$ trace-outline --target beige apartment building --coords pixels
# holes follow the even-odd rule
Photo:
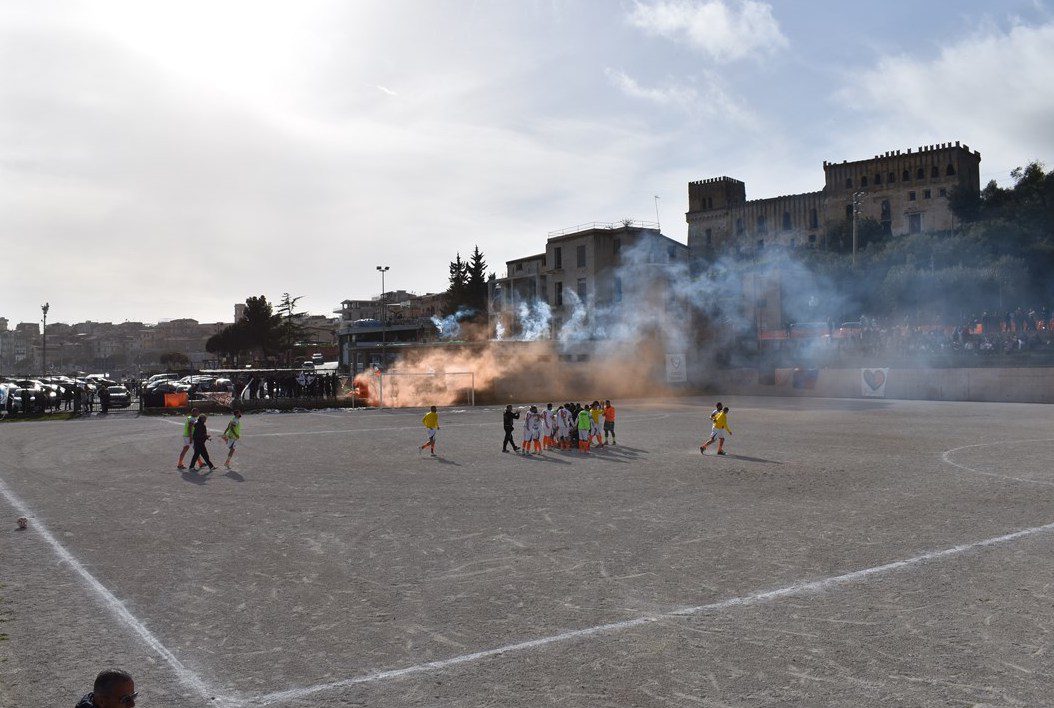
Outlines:
[[[627,221],[615,223],[595,222],[549,233],[544,252],[508,261],[506,277],[489,280],[489,304],[492,323],[501,325],[510,336],[517,335],[520,308],[539,301],[547,304],[552,314],[550,336],[559,331],[579,303],[583,303],[590,319],[599,311],[613,311],[622,306],[624,269],[633,264],[626,263],[625,254],[632,252],[637,265],[655,268],[656,284],[661,287],[666,266],[688,261],[688,247],[660,233],[657,223]]]
[[[852,219],[854,198],[859,204],[859,219],[873,218],[891,235],[947,230],[958,225],[948,205],[948,197],[954,188],[961,187],[975,191],[980,189],[979,166],[981,154],[958,142],[889,151],[865,160],[822,163],[825,178],[823,189],[814,192],[748,200],[744,182],[728,177],[719,177],[689,183],[688,244],[694,257],[730,250],[746,251],[759,250],[772,245],[788,247],[825,247],[827,234]]]

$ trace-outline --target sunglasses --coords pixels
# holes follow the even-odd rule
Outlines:
[[[122,705],[131,706],[135,706],[135,701],[138,696],[138,692],[133,692],[122,697],[118,700]]]

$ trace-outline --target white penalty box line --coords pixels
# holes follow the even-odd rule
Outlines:
[[[429,673],[509,654],[547,647],[551,645],[616,633],[656,622],[764,604],[783,598],[830,590],[984,548],[1003,544],[1054,530],[1054,522],[986,539],[926,553],[914,557],[818,580],[795,584],[776,589],[730,598],[716,602],[579,629],[481,651],[389,670],[375,672],[317,685],[290,689],[245,699],[246,705],[263,706],[297,700],[316,694]]]

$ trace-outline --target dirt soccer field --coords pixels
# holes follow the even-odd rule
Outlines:
[[[618,446],[588,456],[555,451],[535,459],[502,453],[499,408],[442,410],[438,459],[419,454],[421,410],[246,415],[237,471],[203,478],[174,470],[180,443],[178,421],[129,415],[69,422],[0,424],[0,620],[0,706],[72,706],[100,669],[117,664],[135,675],[143,706],[279,706],[1042,705],[1054,694],[1054,408],[1033,405],[731,398],[731,456],[701,456],[698,447],[712,401],[695,399],[619,405]],[[29,530],[16,530],[19,515],[29,516]]]

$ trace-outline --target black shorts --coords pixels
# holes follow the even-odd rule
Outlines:
[[[615,429],[615,421],[605,421],[603,427],[603,431],[614,433]]]

